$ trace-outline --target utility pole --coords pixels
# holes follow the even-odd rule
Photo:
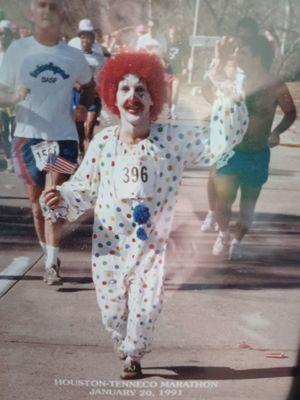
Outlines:
[[[284,28],[282,37],[281,42],[281,47],[280,52],[281,50],[281,55],[284,56],[286,50],[287,38],[287,33],[289,29],[290,22],[291,16],[291,0],[286,0],[285,3],[285,15]]]
[[[188,74],[188,83],[191,84],[192,80],[194,64],[194,59],[195,47],[193,43],[191,47],[191,52],[189,61]],[[200,0],[196,0],[195,10],[195,14],[193,28],[193,36],[194,38],[197,34],[198,19],[199,13],[200,4]]]
[[[148,0],[148,20],[151,21],[152,19],[152,0]]]

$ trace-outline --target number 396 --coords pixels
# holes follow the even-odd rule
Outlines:
[[[130,168],[126,167],[123,169],[124,173],[123,182],[126,183],[132,182],[134,183],[138,181],[140,178],[144,183],[148,181],[147,167],[145,166],[143,166],[140,171],[139,168],[135,166]]]

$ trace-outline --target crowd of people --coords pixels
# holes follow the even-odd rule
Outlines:
[[[186,74],[187,57],[184,44],[178,34],[177,29],[171,26],[166,37],[158,32],[158,25],[157,21],[151,21],[146,25],[138,25],[135,29],[129,28],[132,32],[128,39],[124,39],[123,31],[119,30],[109,34],[103,34],[100,28],[95,28],[89,19],[83,19],[79,21],[77,35],[69,40],[66,36],[61,35],[60,40],[75,48],[79,49],[84,55],[92,71],[95,84],[95,88],[98,84],[98,75],[105,63],[110,57],[120,53],[139,51],[159,55],[165,67],[165,75],[168,85],[167,91],[168,119],[177,119],[176,108],[178,102],[180,78]],[[87,117],[85,121],[77,121],[76,124],[79,137],[79,147],[81,158],[85,153],[94,132],[95,126],[100,124],[101,100],[95,90],[94,95],[94,101],[87,111]],[[1,107],[1,140],[5,155],[7,166],[7,171],[13,172],[13,165],[11,155],[11,144],[15,127],[15,114],[14,107]],[[17,26],[3,16],[0,22],[0,66],[6,50],[12,42],[32,35],[32,28],[28,25]],[[78,107],[84,101],[86,95],[77,81],[73,91],[73,108]]]
[[[160,33],[156,20],[137,27],[136,36],[126,45],[118,43],[116,34],[113,43],[108,36],[102,40],[100,29],[94,28],[90,20],[84,19],[79,22],[77,36],[66,43],[60,34],[65,11],[60,0],[31,0],[31,13],[34,26],[33,34],[17,40],[1,41],[3,55],[0,71],[0,98],[2,127],[7,114],[10,119],[15,105],[17,112],[11,151],[9,134],[5,134],[8,160],[12,158],[16,174],[24,181],[32,209],[35,228],[45,259],[44,281],[49,285],[61,284],[59,249],[62,227],[66,220],[73,221],[89,209],[94,209],[92,256],[92,270],[97,299],[105,328],[111,333],[117,353],[124,362],[121,379],[134,379],[141,376],[141,359],[151,348],[154,326],[163,304],[164,259],[177,196],[184,169],[190,165],[211,166],[208,189],[210,210],[201,230],[219,229],[213,249],[213,255],[228,255],[233,259],[241,257],[241,240],[251,226],[256,202],[267,178],[271,147],[279,143],[279,136],[294,122],[296,115],[294,103],[286,85],[269,72],[274,58],[274,50],[267,39],[257,31],[245,34],[250,22],[238,25],[236,37],[224,38],[217,43],[214,58],[207,73],[207,83],[202,92],[212,104],[211,122],[201,122],[196,126],[155,122],[167,100],[170,119],[176,119],[180,80],[186,71],[185,47],[173,26],[166,37]],[[94,135],[94,130],[100,115],[102,103],[119,119],[119,123]],[[232,204],[239,188],[241,192],[240,214],[233,240],[229,240],[229,226]],[[276,127],[272,126],[277,105],[285,115]]]

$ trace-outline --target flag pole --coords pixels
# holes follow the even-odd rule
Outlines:
[[[54,173],[51,169],[50,171],[50,183],[51,189],[53,188],[55,181],[54,177]],[[55,153],[50,153],[50,157],[52,154],[55,155]]]
[[[55,181],[54,176],[54,172],[52,171],[50,171],[50,178],[51,190],[52,188],[56,189],[54,187]]]

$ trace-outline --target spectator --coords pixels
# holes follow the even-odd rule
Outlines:
[[[136,46],[137,51],[142,51],[146,52],[150,54],[155,54],[162,58],[166,57],[167,51],[167,43],[165,37],[159,33],[158,22],[154,20],[148,22],[148,33],[145,34],[139,37],[137,41],[137,48]]]

